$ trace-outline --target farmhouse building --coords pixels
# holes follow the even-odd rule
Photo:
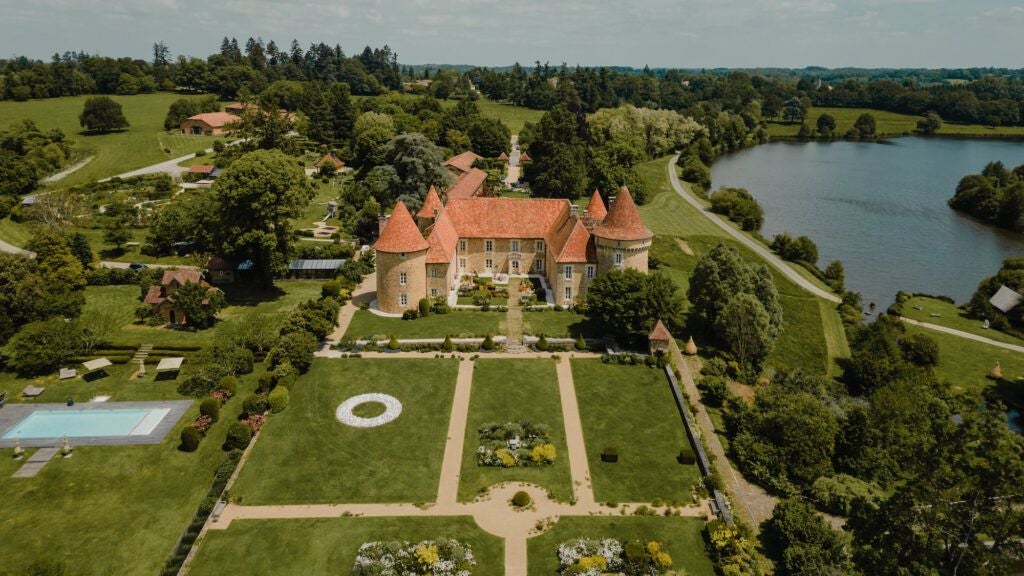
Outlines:
[[[201,271],[193,269],[165,270],[160,285],[151,286],[144,297],[144,303],[150,305],[154,313],[162,318],[167,322],[173,324],[183,324],[187,322],[187,318],[183,311],[174,303],[174,292],[188,283],[197,283],[211,291],[220,291],[203,280]]]
[[[572,305],[598,275],[614,269],[631,268],[646,272],[648,268],[648,251],[654,234],[643,224],[628,188],[622,187],[607,211],[599,193],[595,191],[588,209],[581,214],[569,201],[560,199],[467,197],[451,198],[444,204],[432,187],[415,219],[400,201],[390,216],[382,221],[380,237],[375,245],[377,269],[377,304],[380,311],[398,313],[416,306],[423,297],[447,297],[457,289],[462,276],[472,275],[493,276],[543,276],[554,293],[556,303]]]
[[[225,112],[211,112],[194,115],[188,118],[181,123],[181,130],[183,134],[216,136],[225,134],[230,129],[230,125],[239,121],[239,117],[233,114]]]

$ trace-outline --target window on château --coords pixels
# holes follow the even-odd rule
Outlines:
[[[400,285],[406,285],[407,283],[407,273],[401,271],[399,279]]]

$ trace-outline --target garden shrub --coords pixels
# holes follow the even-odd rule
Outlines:
[[[719,357],[712,357],[704,360],[701,372],[707,376],[725,376],[727,372],[727,366],[725,361]]]
[[[273,413],[278,413],[284,410],[287,406],[289,402],[289,391],[287,387],[279,385],[271,391],[268,397],[268,401],[270,409]]]
[[[395,336],[391,336],[387,345],[387,349],[392,351],[396,351],[400,349],[400,345],[398,340]]]
[[[226,437],[224,446],[229,449],[233,449],[244,450],[248,445],[252,438],[252,431],[251,427],[244,423],[240,422],[234,422],[229,429]]]
[[[331,280],[323,284],[321,288],[321,297],[332,297],[336,298],[341,295],[342,288],[341,283],[336,280]]]
[[[454,350],[454,346],[450,337],[447,334],[442,344],[441,349],[445,352],[451,352]]]
[[[528,493],[524,491],[519,491],[514,494],[512,501],[512,505],[518,508],[523,508],[528,506],[532,504],[532,499]]]
[[[489,333],[484,339],[480,347],[483,351],[493,351],[496,347],[492,337]]]
[[[426,317],[430,315],[431,309],[431,301],[425,297],[419,300],[418,307],[419,317]]]
[[[248,416],[262,414],[265,412],[268,406],[267,397],[261,394],[249,394],[243,401],[242,407],[244,415]]]
[[[832,476],[824,476],[819,478],[812,484],[810,497],[813,501],[829,512],[837,515],[848,516],[851,512],[855,501],[860,500],[870,506],[877,505],[883,498],[883,492],[877,485],[846,474],[839,474]]]
[[[580,351],[587,350],[588,348],[587,344],[582,334],[580,334],[575,342],[575,348]]]
[[[418,318],[419,314],[418,310],[412,309],[408,309],[403,312],[401,318],[404,320],[414,320]]]
[[[268,353],[268,362],[272,368],[276,368],[280,363],[287,361],[300,373],[306,372],[312,363],[313,355],[317,348],[318,343],[316,337],[308,332],[292,332],[283,335],[275,347]]]
[[[180,449],[185,452],[193,452],[198,449],[203,436],[201,432],[196,428],[192,426],[186,426],[181,430],[180,439],[181,440]]]
[[[601,454],[601,462],[613,463],[617,462],[619,457],[618,454],[617,449],[613,447],[605,448]]]
[[[701,393],[701,400],[707,405],[711,407],[721,407],[725,401],[730,397],[726,378],[719,376],[711,376],[700,379],[699,386]]]
[[[201,415],[210,417],[213,423],[219,420],[220,406],[220,402],[215,398],[210,397],[203,400],[200,404],[199,410]]]
[[[536,344],[537,350],[543,352],[549,350],[549,344],[544,334],[541,334]]]
[[[693,464],[696,462],[696,456],[691,445],[687,443],[683,445],[680,451],[678,458],[679,463],[684,465]]]

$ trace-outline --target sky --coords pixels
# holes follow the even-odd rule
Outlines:
[[[391,45],[403,64],[443,63],[497,66],[538,61],[562,64],[703,68],[708,67],[968,67],[979,66],[1024,68],[1024,0],[386,0],[0,0],[0,56],[22,55],[43,59],[69,50],[150,59],[152,43],[163,40],[174,54],[204,57],[217,50],[223,36],[237,37],[242,46],[249,36],[275,40],[284,49],[294,37],[305,47],[314,41],[340,45],[349,55],[367,46]]]

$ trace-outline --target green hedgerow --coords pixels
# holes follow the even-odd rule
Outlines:
[[[274,413],[278,413],[284,410],[288,405],[290,397],[288,388],[284,386],[279,385],[271,391],[268,397],[269,406],[271,411]]]
[[[192,426],[186,426],[181,430],[180,439],[181,440],[180,449],[185,452],[193,452],[198,448],[202,438],[202,433],[196,428]]]
[[[213,422],[217,422],[219,420],[220,408],[220,402],[215,398],[210,397],[203,400],[200,404],[199,410],[202,416],[209,416]]]

